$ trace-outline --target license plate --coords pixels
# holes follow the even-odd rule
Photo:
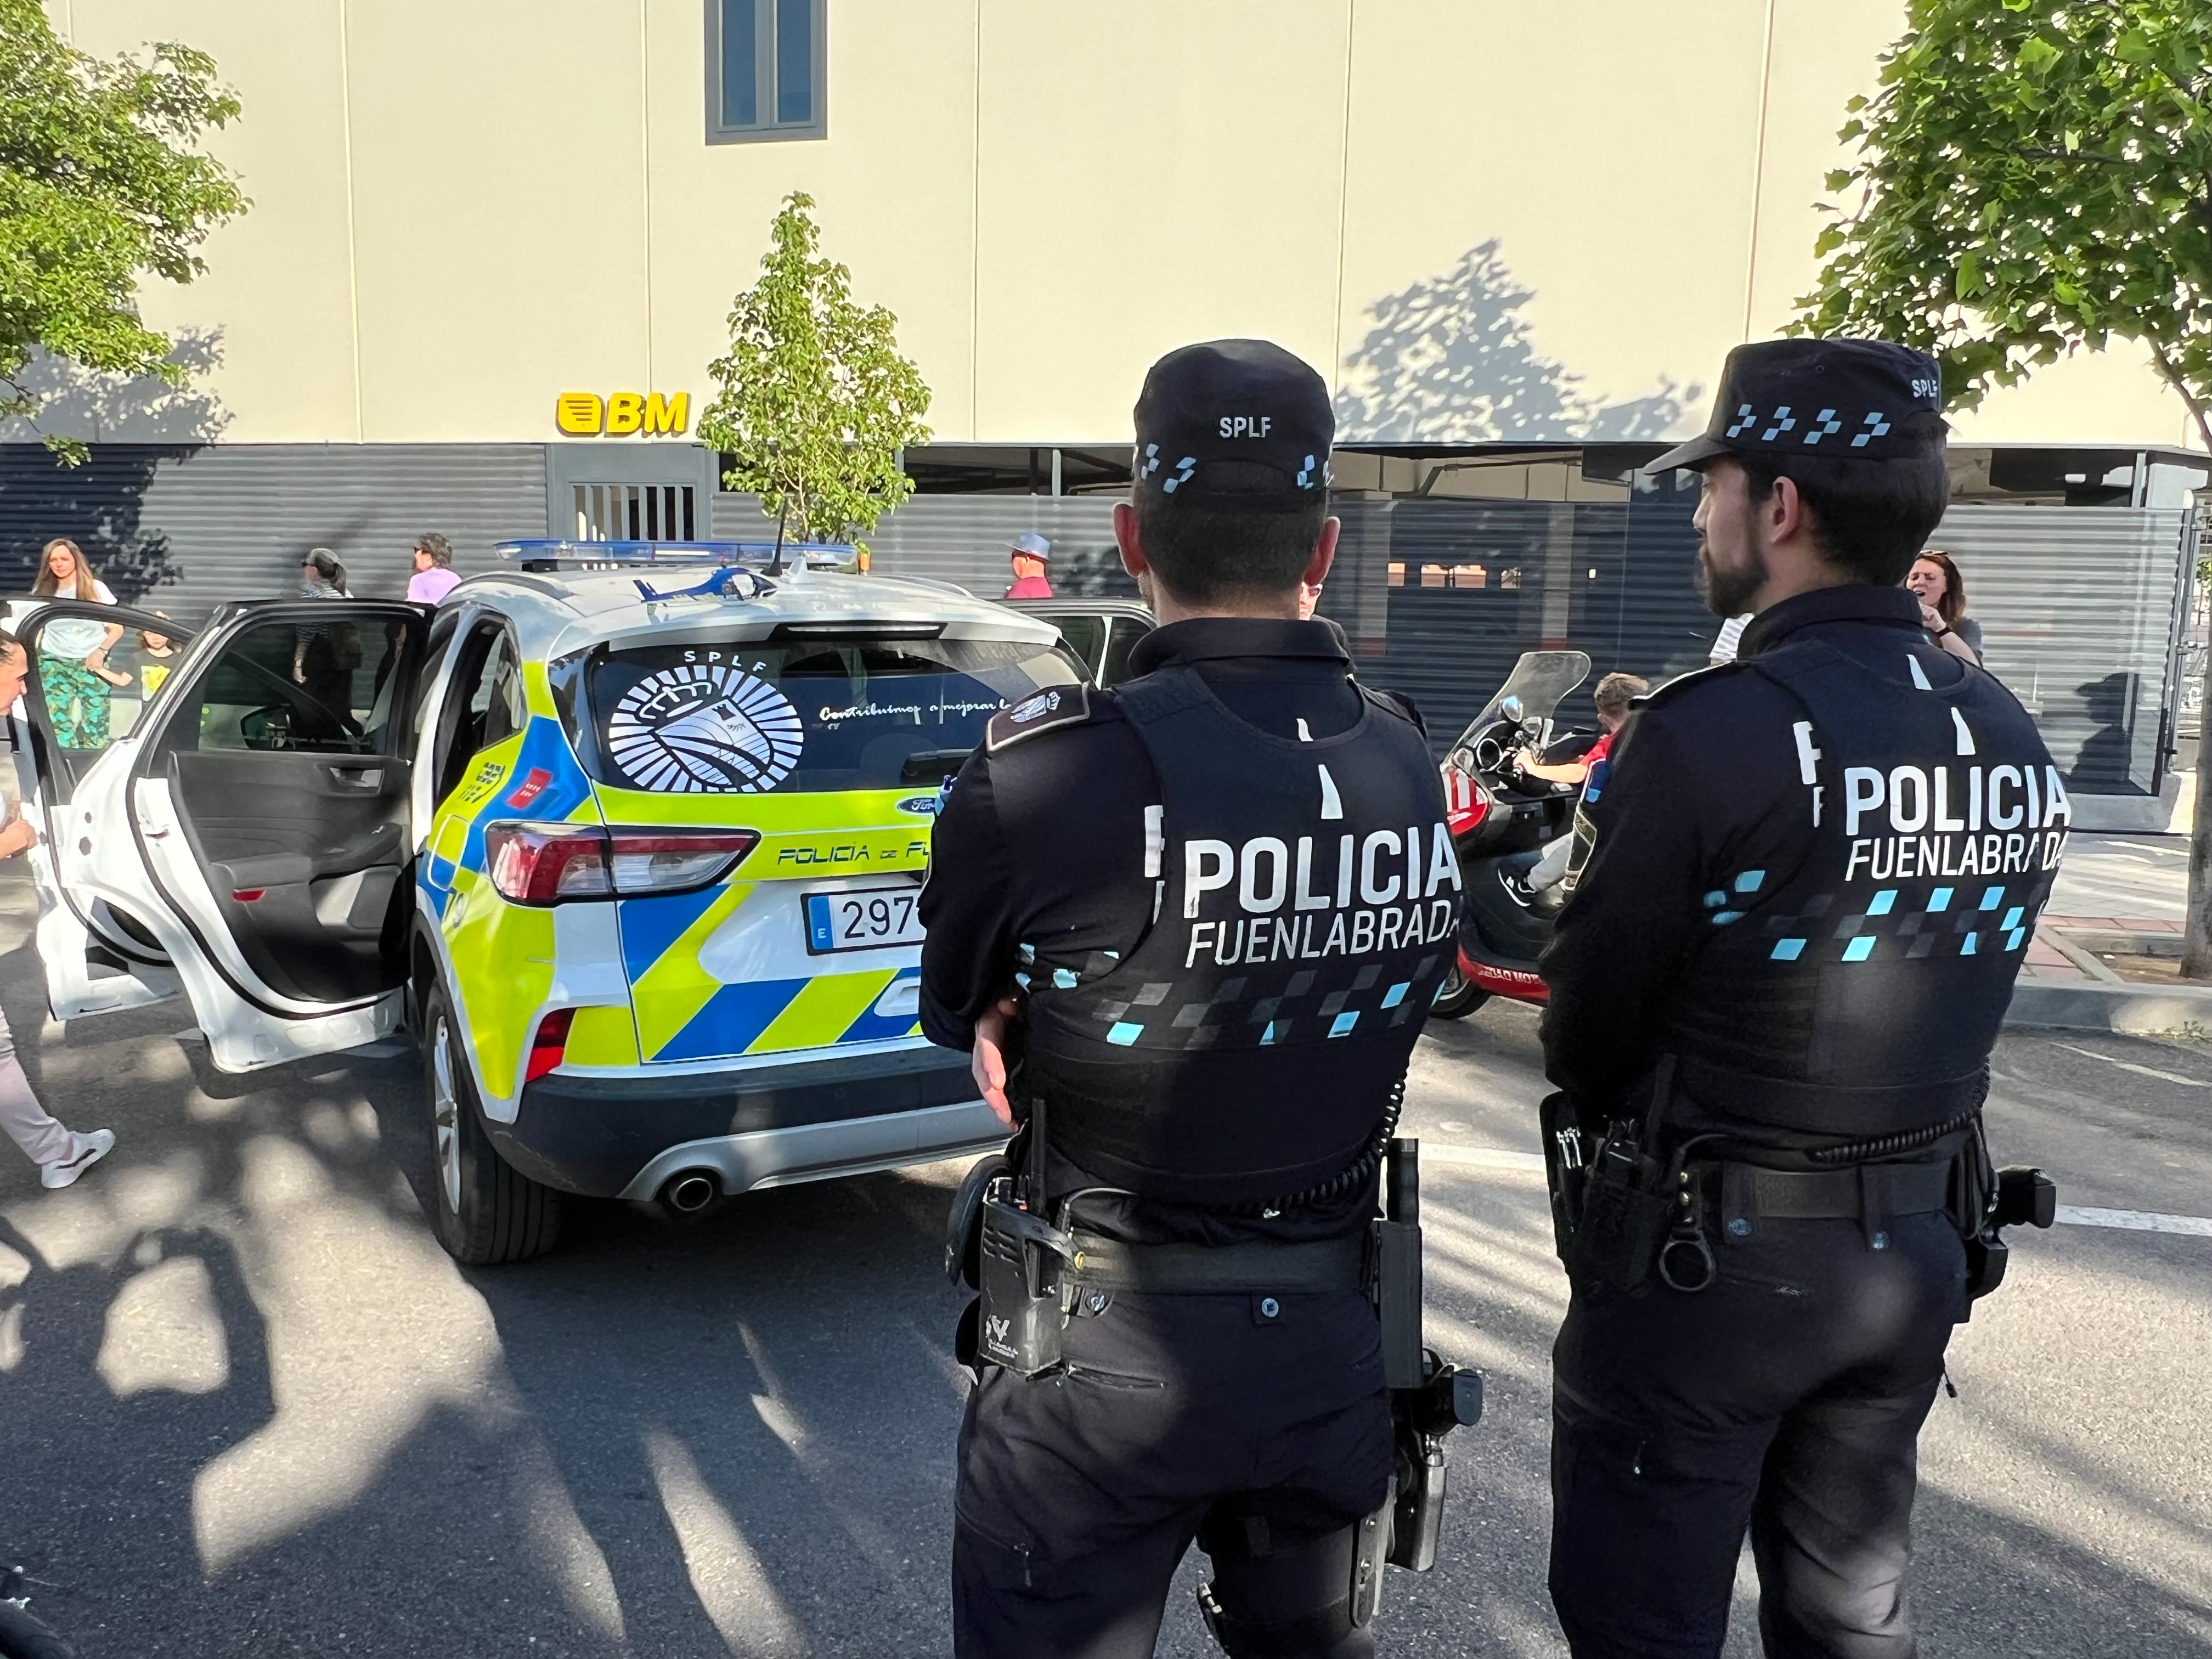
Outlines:
[[[918,917],[919,887],[899,887],[806,893],[804,896],[808,951],[817,954],[919,944],[926,934]]]

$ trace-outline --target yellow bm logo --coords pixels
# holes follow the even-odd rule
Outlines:
[[[569,436],[681,435],[688,427],[689,393],[617,392],[604,398],[590,392],[566,392],[556,397],[556,423],[559,432]]]

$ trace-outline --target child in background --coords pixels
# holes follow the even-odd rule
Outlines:
[[[142,697],[149,702],[167,677],[176,653],[173,644],[166,635],[143,629],[138,633],[142,652],[141,677]],[[167,618],[167,613],[157,611],[155,615]]]

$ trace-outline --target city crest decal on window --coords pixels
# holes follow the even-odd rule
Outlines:
[[[638,789],[662,793],[759,793],[772,790],[791,773],[805,747],[802,722],[790,702],[775,688],[731,665],[684,664],[647,675],[624,692],[607,720],[606,750]]]

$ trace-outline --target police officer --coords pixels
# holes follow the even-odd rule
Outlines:
[[[1326,503],[1334,416],[1322,378],[1273,343],[1227,339],[1176,350],[1152,367],[1138,404],[1133,498],[1115,509],[1118,548],[1162,625],[1139,644],[1121,686],[1030,702],[998,715],[942,804],[923,900],[922,1023],[933,1042],[973,1051],[980,1090],[1003,1117],[1028,1125],[1011,1153],[1018,1168],[1040,1152],[1045,1191],[1030,1203],[1076,1240],[1059,1363],[1028,1376],[993,1362],[989,1332],[961,1432],[953,1568],[956,1651],[1014,1659],[1150,1655],[1176,1565],[1194,1538],[1212,1560],[1203,1605],[1218,1638],[1232,1655],[1367,1656],[1373,1646],[1351,1602],[1359,1528],[1387,1499],[1392,1432],[1363,1259],[1382,1154],[1408,1055],[1450,955],[1460,892],[1437,770],[1410,708],[1359,686],[1330,626],[1297,619],[1300,586],[1324,580],[1339,535]],[[978,1351],[971,1307],[962,1355]]]
[[[1699,584],[1716,615],[1753,614],[1735,661],[1680,678],[1643,700],[1583,810],[1575,887],[1541,968],[1551,994],[1543,1028],[1556,1165],[1565,1165],[1571,1305],[1555,1347],[1552,1595],[1575,1656],[1718,1656],[1741,1540],[1752,1534],[1767,1653],[1873,1659],[1916,1651],[1905,1592],[1917,1433],[1942,1376],[1947,1339],[1991,1275],[1982,1239],[1992,1182],[1978,1127],[1990,1052],[2066,837],[2068,797],[2034,726],[2001,684],[1932,646],[1902,579],[1943,511],[1948,488],[1937,365],[1921,353],[1877,342],[1789,340],[1732,351],[1707,433],[1650,464],[1701,470]]]

